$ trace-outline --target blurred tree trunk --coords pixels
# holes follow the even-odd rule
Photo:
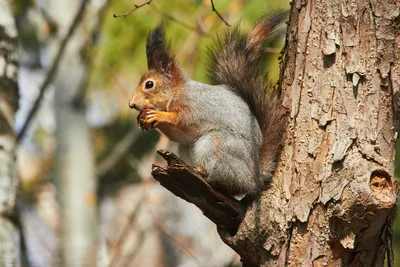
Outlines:
[[[16,226],[15,215],[17,180],[15,168],[15,153],[16,139],[14,125],[14,121],[15,113],[18,107],[18,91],[17,76],[18,70],[16,41],[17,33],[9,1],[0,0],[0,215],[0,266],[20,266],[20,236],[18,227]]]
[[[87,69],[82,59],[81,54],[87,40],[85,29],[79,27],[72,36],[61,60],[57,74],[54,80],[55,91],[56,137],[57,148],[56,163],[56,184],[60,202],[61,212],[61,266],[69,267],[90,266],[96,266],[97,242],[97,218],[95,165],[89,128],[86,121],[84,100],[83,96],[78,102],[75,97],[80,94],[80,86],[85,76]],[[55,19],[58,26],[59,36],[48,42],[47,51],[57,50],[61,40],[76,17],[77,12],[84,12],[85,8],[89,5],[89,1],[72,0],[68,1],[49,1],[46,10]]]
[[[222,239],[240,254],[245,266],[384,266],[385,252],[389,257],[389,265],[393,267],[393,255],[391,249],[392,227],[396,206],[397,188],[393,180],[395,148],[398,128],[398,118],[395,113],[399,106],[400,72],[399,49],[400,45],[399,0],[365,0],[355,1],[333,0],[294,0],[292,4],[290,21],[288,25],[287,43],[283,54],[281,84],[284,96],[284,105],[290,110],[289,125],[279,167],[269,188],[249,207],[237,233],[233,236],[220,231]]]

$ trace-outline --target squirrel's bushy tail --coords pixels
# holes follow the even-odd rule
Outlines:
[[[208,52],[207,73],[209,81],[213,84],[224,84],[231,87],[248,103],[258,122],[263,135],[263,141],[262,150],[260,156],[260,174],[263,179],[269,179],[274,171],[282,142],[285,126],[285,117],[282,108],[279,93],[268,81],[268,73],[265,68],[261,64],[265,49],[265,42],[271,35],[279,24],[283,22],[287,16],[287,11],[278,10],[266,13],[257,21],[250,32],[245,32],[240,29],[238,25],[233,26],[221,35],[217,36],[212,46]]]

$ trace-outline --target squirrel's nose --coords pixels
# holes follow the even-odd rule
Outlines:
[[[132,109],[137,109],[137,106],[133,103],[129,103],[129,107]]]

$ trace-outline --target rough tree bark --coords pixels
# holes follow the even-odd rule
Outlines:
[[[295,0],[292,4],[286,44],[283,55],[280,83],[284,99],[284,104],[290,112],[285,144],[279,166],[268,189],[248,207],[236,233],[232,235],[221,221],[217,224],[221,238],[240,255],[245,266],[382,266],[387,251],[389,265],[393,266],[393,254],[391,248],[391,235],[396,206],[396,194],[398,190],[393,178],[394,168],[395,142],[397,138],[400,79],[399,55],[400,39],[400,3],[396,0],[360,0],[356,1],[334,0]],[[203,198],[192,191],[185,191],[192,181],[200,178],[176,160],[164,154],[169,161],[168,169],[153,166],[153,175],[175,194],[201,207],[205,215],[210,218],[210,211],[203,202],[219,205],[223,199]],[[186,172],[188,180],[176,178],[178,172]]]
[[[14,124],[15,116],[18,106],[18,92],[17,75],[18,71],[17,54],[17,48],[16,44],[17,32],[9,2],[4,0],[0,0],[0,266],[20,266],[20,237],[19,230],[15,223],[15,212],[17,181],[15,169],[15,152],[16,140]]]

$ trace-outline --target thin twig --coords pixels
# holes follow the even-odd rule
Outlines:
[[[197,266],[202,266],[201,264],[194,254],[183,244],[174,236],[168,232],[166,228],[159,218],[155,215],[150,206],[148,206],[148,209],[152,216],[153,221],[155,225],[159,230],[162,233],[171,240],[172,240],[179,249],[184,253],[195,261]]]
[[[101,29],[104,22],[105,15],[110,5],[111,0],[107,0],[100,9],[98,13],[98,18],[96,22],[96,26],[92,27],[95,29],[91,33],[87,33],[86,43],[86,47],[88,47],[87,54],[88,52],[88,58],[86,63],[86,67],[89,71],[85,72],[85,78],[81,82],[76,93],[73,98],[73,103],[78,106],[85,105],[85,101],[86,95],[90,81],[91,75],[93,71],[94,67],[94,58],[98,55],[98,51],[96,50],[100,34],[101,34]]]
[[[120,266],[135,266],[134,262],[136,258],[136,257],[144,246],[142,245],[145,240],[147,232],[143,231],[141,231],[137,239],[135,249],[125,256],[125,254],[123,258],[125,258],[125,259]]]
[[[126,240],[129,236],[128,230],[129,232],[129,230],[135,222],[136,221],[136,217],[143,203],[144,199],[144,193],[145,195],[144,188],[145,183],[142,183],[141,186],[142,187],[140,193],[139,202],[133,210],[130,215],[126,224],[116,240],[112,245],[110,249],[111,259],[110,264],[109,262],[109,267],[113,267],[117,265],[116,264],[118,257],[119,248],[124,245]]]
[[[39,94],[35,101],[33,106],[21,130],[17,135],[17,144],[19,143],[27,130],[38,110],[43,99],[46,90],[53,79],[58,69],[61,57],[63,56],[66,46],[77,27],[83,16],[86,5],[88,1],[81,1],[81,4],[77,13],[66,35],[62,41],[58,50],[57,54],[49,71],[45,79],[40,88]]]
[[[206,37],[210,37],[211,36],[198,27],[192,26],[172,16],[171,15],[161,11],[154,5],[150,5],[152,6],[150,7],[162,16],[167,19],[189,30],[193,31],[202,36]]]
[[[117,143],[112,151],[109,155],[98,164],[97,169],[97,177],[101,177],[110,172],[117,163],[119,163],[124,156],[129,152],[132,146],[137,139],[138,133],[135,126],[135,128],[131,129],[122,139],[122,140]]]
[[[212,11],[216,13],[221,20],[225,23],[225,25],[229,27],[230,26],[231,26],[219,13],[216,9],[214,5],[214,1],[212,0],[210,0],[212,5]]]
[[[281,52],[281,48],[267,47],[266,47],[264,51],[267,53],[274,54],[280,54]]]
[[[120,17],[124,17],[124,18],[126,17],[133,12],[138,9],[146,5],[149,5],[152,1],[153,0],[149,0],[139,5],[134,4],[134,8],[127,12],[122,14],[113,14],[114,19],[115,18]]]

